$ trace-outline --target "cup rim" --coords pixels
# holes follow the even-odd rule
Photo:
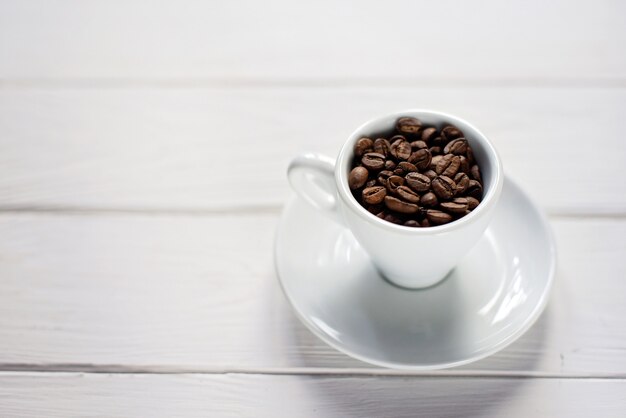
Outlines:
[[[358,216],[376,226],[398,233],[417,235],[427,235],[452,231],[462,228],[478,219],[496,203],[502,188],[504,176],[501,160],[494,146],[486,136],[472,124],[461,118],[444,112],[426,109],[409,109],[401,111],[388,113],[371,119],[364,123],[354,130],[342,147],[335,165],[335,181],[339,196],[350,210]],[[421,228],[409,227],[392,223],[379,218],[365,209],[354,197],[348,186],[347,176],[349,160],[352,155],[355,141],[362,136],[365,130],[383,119],[396,118],[406,116],[419,118],[424,115],[433,116],[445,122],[457,125],[463,125],[473,131],[473,139],[481,143],[485,149],[488,156],[489,162],[493,169],[493,181],[479,205],[473,211],[459,219],[453,221],[447,224]]]

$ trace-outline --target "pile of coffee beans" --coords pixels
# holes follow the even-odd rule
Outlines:
[[[409,227],[427,227],[445,224],[465,216],[478,206],[482,198],[483,188],[480,168],[475,160],[472,149],[461,130],[449,124],[439,129],[433,126],[425,126],[417,118],[403,117],[397,120],[394,132],[374,138],[362,137],[355,143],[353,163],[348,182],[354,196],[361,205],[374,215],[387,221]]]

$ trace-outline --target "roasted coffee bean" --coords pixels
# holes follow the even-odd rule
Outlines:
[[[369,205],[371,204],[364,203],[363,205],[367,211],[375,215],[376,215],[385,209],[384,204]]]
[[[384,221],[385,220],[392,223],[400,225],[403,223],[403,220],[399,217],[398,216],[391,213],[387,213],[384,217]]]
[[[440,155],[442,151],[442,148],[439,146],[432,146],[434,147],[430,147],[429,150],[433,156],[438,155]]]
[[[477,181],[482,183],[482,178],[479,166],[477,165],[473,165],[470,170],[470,174],[473,179]]]
[[[469,146],[466,153],[468,160],[469,165],[471,166],[475,164],[476,164],[476,162],[472,148]]]
[[[460,162],[460,164],[459,171],[464,173],[469,174],[470,170],[470,166],[468,160],[465,156],[459,156]]]
[[[423,173],[423,174],[430,178],[431,180],[437,177],[437,173],[435,171],[431,170],[428,170]]]
[[[435,225],[440,225],[448,223],[453,220],[452,216],[447,213],[438,210],[430,209],[426,212],[426,217],[429,222]]]
[[[429,167],[431,170],[436,170],[436,167],[443,158],[443,156],[441,155],[435,155],[433,156],[432,157]]]
[[[394,171],[395,175],[403,176],[407,174],[407,173],[419,171],[415,165],[405,161],[403,161],[399,163]]]
[[[420,226],[423,227],[430,227],[431,225],[431,224],[427,218],[425,218],[420,221]]]
[[[453,177],[457,173],[460,166],[460,159],[456,156],[452,154],[445,154],[439,161],[436,166],[434,171],[439,175],[444,175],[449,177]]]
[[[468,200],[468,210],[470,210],[470,211],[474,209],[479,205],[480,201],[473,197],[469,196],[465,198]]]
[[[394,161],[390,160],[386,160],[385,163],[385,169],[388,170],[394,170],[396,166],[396,164]]]
[[[396,195],[400,197],[403,200],[411,203],[415,203],[415,204],[419,203],[420,199],[419,195],[410,188],[406,186],[401,186],[396,189]]]
[[[381,154],[370,152],[364,155],[361,160],[362,164],[369,170],[380,170],[384,167],[385,163],[385,157]]]
[[[426,149],[428,148],[428,146],[425,142],[421,140],[417,140],[410,143],[411,146],[413,150]]]
[[[409,227],[419,227],[421,226],[418,221],[412,219],[407,221],[402,225]]]
[[[458,138],[451,141],[445,146],[443,151],[445,155],[449,153],[457,155],[462,155],[466,153],[468,146],[468,141],[464,138]]]
[[[394,193],[398,187],[403,186],[405,182],[405,178],[398,176],[394,175],[389,177],[386,184],[387,188],[390,192]]]
[[[443,139],[446,143],[454,139],[459,138],[464,136],[462,132],[459,129],[452,125],[448,125],[441,130],[441,135]]]
[[[383,210],[376,214],[377,217],[383,219],[387,216],[388,212],[387,214],[386,210]]]
[[[424,206],[430,207],[434,207],[438,205],[438,200],[436,196],[433,192],[429,192],[425,194],[420,198],[420,203]]]
[[[391,147],[389,142],[387,139],[383,138],[379,138],[374,141],[373,146],[374,152],[381,154],[387,157],[389,156]]]
[[[377,184],[377,180],[375,179],[373,179],[366,182],[365,187],[371,187],[376,185]]]
[[[466,173],[457,173],[455,177],[454,176],[454,180],[456,184],[456,194],[459,195],[463,194],[467,189],[468,188],[470,179],[469,178]]]
[[[362,195],[363,201],[368,204],[373,205],[381,203],[385,197],[387,193],[385,187],[379,186],[373,186],[363,190]]]
[[[408,186],[417,192],[425,192],[429,190],[431,186],[431,179],[427,176],[425,174],[421,174],[416,172],[413,172],[406,175],[405,179]]]
[[[465,214],[468,207],[467,199],[463,198],[458,198],[449,202],[445,202],[441,203],[440,207],[445,211],[449,213],[457,215],[460,214]]]
[[[421,140],[425,142],[426,143],[430,143],[432,140],[437,134],[437,129],[434,127],[430,127],[425,129],[424,129],[421,134]]]
[[[480,200],[482,197],[482,193],[483,189],[481,183],[476,180],[470,180],[466,193],[467,195],[475,198]]]
[[[364,155],[365,153],[370,152],[373,150],[373,145],[374,145],[373,141],[369,138],[365,137],[359,139],[356,143],[354,147],[354,152],[356,156],[360,157]]]
[[[424,170],[429,167],[431,163],[432,157],[430,153],[427,149],[419,149],[411,154],[409,158],[409,162],[413,163],[419,170]]]
[[[448,177],[444,176],[440,176],[431,181],[433,193],[434,192],[440,200],[447,200],[453,197],[456,191],[456,185],[454,181]]]
[[[364,167],[359,166],[352,169],[349,174],[348,181],[350,189],[354,190],[363,186],[367,181],[369,174],[368,170]]]
[[[397,120],[396,125],[396,130],[400,133],[404,135],[408,135],[410,136],[418,134],[422,127],[422,123],[418,119],[411,117],[402,117]]]
[[[416,213],[419,209],[418,205],[411,203],[405,202],[397,198],[391,196],[387,196],[384,198],[384,202],[387,208],[393,211],[404,214],[411,214]]]
[[[377,179],[378,183],[385,187],[387,186],[387,182],[390,177],[394,175],[395,174],[391,171],[387,170],[382,170],[378,175]]]
[[[410,158],[411,152],[411,146],[409,142],[405,138],[401,136],[396,136],[392,138],[393,141],[391,145],[391,155],[399,160],[406,160]]]

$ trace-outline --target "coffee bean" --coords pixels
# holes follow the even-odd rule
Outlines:
[[[460,159],[458,156],[454,156],[450,161],[450,163],[447,167],[442,173],[442,175],[449,177],[454,177],[458,171],[460,166]]]
[[[387,208],[391,210],[399,213],[408,214],[412,214],[418,212],[419,208],[416,204],[405,202],[397,198],[391,196],[387,196],[384,198],[384,202]]]
[[[411,146],[413,150],[426,149],[428,148],[428,146],[425,142],[421,140],[417,140],[410,143]]]
[[[483,189],[481,183],[476,180],[470,180],[466,193],[467,195],[475,198],[480,200],[482,197],[482,193]]]
[[[354,147],[354,152],[356,156],[360,157],[364,155],[365,153],[370,152],[373,150],[373,145],[374,145],[373,141],[369,138],[365,137],[359,139],[356,143]]]
[[[396,164],[394,161],[390,160],[386,160],[385,163],[385,169],[388,170],[394,170],[396,166]]]
[[[471,166],[475,164],[476,164],[476,162],[472,148],[469,146],[466,153],[468,160],[469,165]]]
[[[436,170],[436,167],[443,158],[443,156],[441,155],[434,155],[436,156],[432,156],[431,162],[429,166],[430,169],[432,170]]]
[[[433,191],[439,199],[443,200],[447,200],[453,197],[455,193],[456,189],[456,185],[453,180],[448,177],[444,176],[440,176],[431,181]]]
[[[367,181],[369,174],[368,170],[364,167],[359,166],[352,169],[349,175],[348,179],[349,187],[353,190],[362,187]]]
[[[421,226],[418,221],[412,219],[407,221],[402,225],[409,227],[419,227]]]
[[[457,173],[460,166],[460,159],[456,156],[452,154],[446,154],[440,159],[435,168],[435,172],[440,175],[444,175],[449,177],[453,177]]]
[[[437,129],[434,127],[431,127],[424,129],[421,134],[421,140],[425,142],[425,143],[429,143],[437,134]]]
[[[420,221],[420,226],[423,227],[430,227],[431,225],[431,224],[427,218],[425,218]]]
[[[400,133],[404,135],[414,135],[418,134],[423,124],[418,119],[411,117],[402,117],[397,120],[396,125],[396,130]]]
[[[454,181],[456,184],[456,194],[459,195],[463,194],[467,189],[468,188],[470,179],[469,178],[466,173],[457,173],[455,177],[454,176]]]
[[[377,180],[379,184],[386,187],[389,177],[393,176],[394,174],[392,171],[384,170],[378,174]]]
[[[430,209],[426,212],[426,217],[431,224],[440,225],[448,223],[453,220],[452,216],[447,213],[438,210]]]
[[[383,168],[385,164],[385,157],[381,154],[370,152],[364,155],[361,160],[362,164],[368,169],[373,170],[379,170]]]
[[[388,157],[390,153],[390,144],[388,140],[384,138],[379,138],[374,141],[373,146],[374,152],[384,155],[386,157]]]
[[[420,199],[419,195],[410,188],[406,186],[401,186],[396,189],[396,195],[400,197],[403,200],[411,203],[415,203],[415,204],[419,203]]]
[[[458,138],[453,140],[446,145],[443,151],[445,155],[449,153],[457,155],[462,155],[466,153],[468,146],[468,141],[464,138]]]
[[[467,199],[463,198],[457,198],[452,201],[448,202],[444,202],[440,205],[443,210],[449,213],[454,214],[465,214],[468,207]]]
[[[464,137],[463,133],[456,127],[452,125],[447,125],[449,126],[444,127],[441,132],[441,135],[443,139],[446,143],[452,140],[457,138]]]
[[[384,210],[383,210],[376,214],[377,217],[383,219],[386,217],[388,213]]]
[[[371,187],[376,185],[377,184],[377,180],[375,179],[373,179],[366,182],[365,187]]]
[[[434,147],[430,147],[429,150],[433,156],[441,154],[442,150],[443,149],[439,146],[432,146]]]
[[[416,166],[418,170],[424,170],[429,167],[431,163],[432,157],[430,153],[427,149],[420,149],[410,154],[409,161]]]
[[[430,178],[431,180],[437,177],[437,173],[435,171],[431,170],[428,170],[423,173],[423,174]]]
[[[468,210],[470,210],[470,211],[474,209],[479,205],[480,201],[474,197],[468,196],[466,198],[468,202]]]
[[[425,194],[420,198],[420,201],[423,206],[434,207],[438,205],[438,200],[436,196],[433,192],[429,192]]]
[[[377,204],[382,202],[385,197],[387,193],[385,188],[381,186],[375,186],[364,189],[362,193],[363,202],[373,205]]]
[[[468,160],[465,156],[459,156],[460,162],[460,164],[459,171],[465,173],[469,174],[470,170],[470,166]]]
[[[372,205],[365,203],[363,205],[367,211],[375,215],[376,215],[386,208],[384,206],[384,204],[378,204]]]
[[[405,182],[405,178],[398,176],[394,175],[389,177],[386,184],[387,188],[390,192],[394,193],[398,187],[403,186]]]
[[[396,159],[401,160],[406,160],[410,157],[411,153],[411,146],[409,142],[405,138],[401,136],[396,136],[392,138],[393,141],[391,145],[391,155],[395,157]]]
[[[409,162],[403,161],[399,163],[398,164],[394,172],[396,175],[403,176],[407,174],[407,173],[414,172],[418,171],[417,167]]]
[[[406,181],[409,187],[418,192],[424,192],[428,191],[431,185],[431,179],[426,175],[415,172],[411,172],[405,176]]]
[[[400,225],[403,223],[403,220],[399,217],[398,216],[391,213],[386,213],[385,217],[384,215],[384,220],[385,220],[392,223]]]
[[[473,179],[477,181],[482,183],[482,178],[479,166],[477,165],[473,165],[470,170],[470,174]]]

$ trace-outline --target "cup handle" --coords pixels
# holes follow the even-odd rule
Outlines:
[[[294,158],[290,163],[287,171],[289,183],[294,191],[302,198],[313,207],[338,223],[343,223],[339,215],[337,199],[338,199],[334,176],[334,160],[324,155],[313,153],[305,153]]]

